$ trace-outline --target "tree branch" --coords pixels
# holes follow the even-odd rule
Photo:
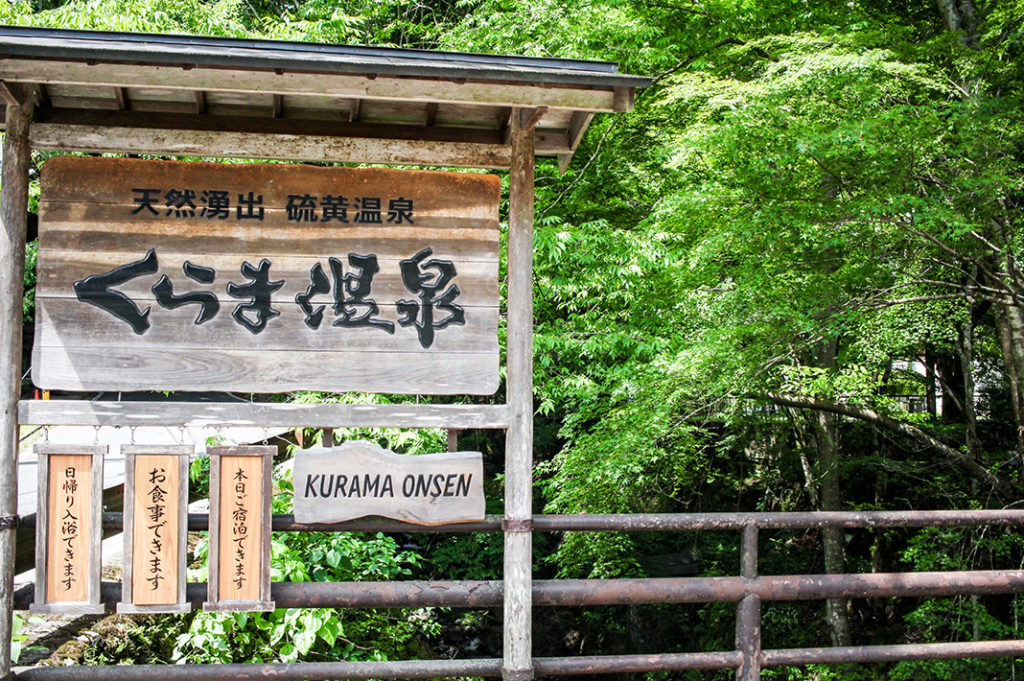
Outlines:
[[[829,412],[868,422],[904,436],[937,451],[947,460],[990,489],[1003,499],[1010,495],[1010,490],[1008,485],[964,453],[947,445],[924,431],[910,424],[905,423],[865,407],[801,396],[766,393],[759,397],[781,406]]]

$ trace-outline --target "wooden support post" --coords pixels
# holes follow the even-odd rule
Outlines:
[[[0,220],[4,224],[0,241],[0,439],[0,559],[0,680],[11,676],[11,638],[17,511],[18,404],[22,370],[22,305],[27,221],[28,175],[30,152],[28,133],[32,110],[32,105],[7,105],[6,110],[6,132],[3,145],[2,184],[0,191]]]
[[[508,240],[508,285],[507,400],[510,410],[510,423],[506,439],[504,591],[504,647],[503,678],[510,681],[533,679],[532,656],[532,466],[533,444],[533,319],[532,278],[534,154],[535,109],[516,109],[511,117],[511,139],[510,206]]]
[[[447,452],[458,452],[458,439],[459,429],[455,428],[447,428]]]

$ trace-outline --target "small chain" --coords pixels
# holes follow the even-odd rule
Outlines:
[[[44,425],[43,428],[44,443],[49,445],[50,441],[50,428],[48,425]]]
[[[134,426],[130,426],[130,443],[133,445],[137,444],[136,443],[136,429],[137,427],[133,425]]]
[[[100,426],[96,425],[95,427],[94,425],[94,445],[98,445],[99,443]]]

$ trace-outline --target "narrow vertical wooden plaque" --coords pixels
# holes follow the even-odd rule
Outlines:
[[[244,446],[240,447],[210,447],[207,451],[210,457],[210,533],[208,597],[203,610],[217,612],[272,611],[276,607],[270,596],[271,486],[272,461],[277,449],[272,446]]]
[[[37,445],[34,449],[38,458],[38,489],[35,602],[29,609],[35,613],[100,614],[105,611],[100,599],[101,544],[102,538],[101,518],[102,508],[103,463],[107,446]]]
[[[192,607],[185,599],[188,484],[188,468],[193,446],[133,446],[121,447],[126,464],[124,515],[125,520],[122,600],[117,607],[118,613],[187,613]]]

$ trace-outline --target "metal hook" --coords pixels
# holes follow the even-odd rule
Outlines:
[[[44,425],[43,430],[44,444],[50,444],[49,434],[50,436],[50,429],[49,425]]]

